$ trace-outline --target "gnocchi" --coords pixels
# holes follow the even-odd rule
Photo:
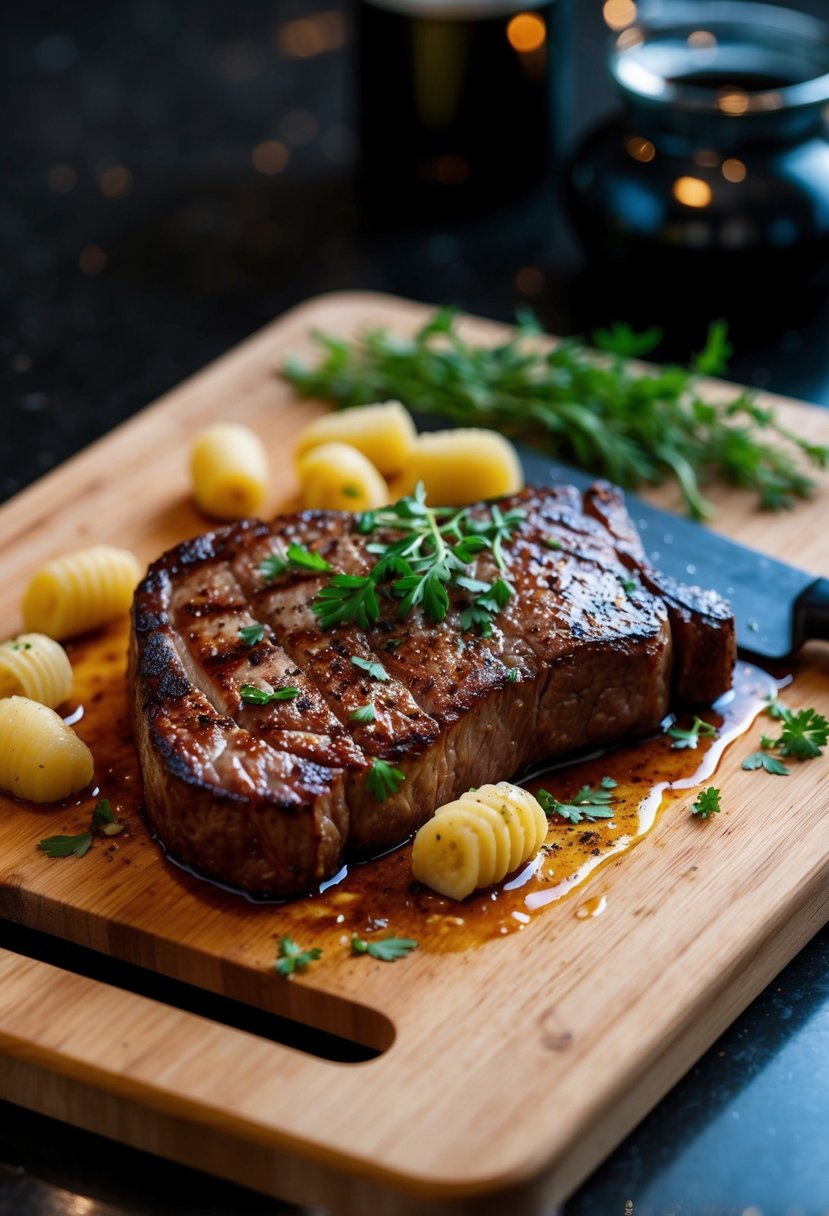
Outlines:
[[[439,893],[460,901],[474,891],[500,881],[535,855],[546,838],[548,827],[546,815],[533,795],[517,786],[503,782],[496,785],[486,785],[438,808],[433,818],[423,825],[415,836],[412,855],[412,871],[415,878]]]
[[[46,634],[50,638],[61,640],[98,627],[128,612],[141,571],[138,561],[129,551],[105,545],[100,545],[61,556],[45,564],[32,578],[24,595],[22,610],[26,631]]]
[[[37,803],[57,801],[78,792],[92,780],[94,768],[92,754],[87,746],[53,709],[25,697],[13,695],[0,700],[0,787],[14,795]]]
[[[261,508],[266,496],[269,475],[267,455],[260,439],[253,431],[243,425],[231,423],[216,423],[200,431],[193,442],[191,457],[192,480],[194,497],[199,508],[208,515],[227,520],[241,519],[257,513]]]
[[[520,490],[524,484],[523,472],[517,452],[512,443],[498,432],[479,428],[461,428],[417,435],[410,458],[404,474],[403,492],[410,493],[418,482],[424,483],[428,501],[433,505],[460,506],[483,499],[498,497]]]
[[[314,448],[298,459],[297,470],[301,485],[303,507],[310,508],[362,511],[385,505],[389,501],[388,486],[373,464],[356,448],[343,443],[331,442]]]
[[[58,642],[41,633],[26,633],[0,644],[0,698],[20,694],[54,709],[70,696],[73,684],[73,674],[71,664],[65,650]]]
[[[355,407],[321,416],[306,426],[300,435],[296,450],[298,459],[314,448],[331,443],[343,443],[359,450],[385,478],[400,473],[407,466],[416,437],[416,430],[411,416],[399,401],[390,401],[380,404]]]

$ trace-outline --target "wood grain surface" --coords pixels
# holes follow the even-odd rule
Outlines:
[[[693,791],[677,796],[638,846],[606,861],[575,892],[501,933],[473,935],[462,909],[443,906],[423,931],[423,948],[395,965],[349,954],[348,931],[384,920],[393,932],[397,905],[372,888],[371,866],[365,866],[355,892],[345,886],[298,905],[258,905],[203,883],[167,861],[140,819],[140,785],[128,730],[124,684],[125,627],[117,625],[72,649],[82,716],[76,729],[94,747],[97,784],[128,825],[124,836],[97,842],[83,860],[51,861],[35,848],[42,836],[84,828],[90,800],[41,809],[1,798],[0,913],[7,918],[371,1046],[380,1054],[358,1065],[333,1062],[8,951],[0,951],[0,1084],[4,1098],[298,1202],[326,1204],[335,1212],[536,1213],[548,1209],[583,1179],[829,917],[829,767],[824,760],[796,765],[787,779],[741,771],[740,760],[757,742],[727,749],[716,772],[725,811],[703,826],[688,813]],[[148,563],[164,549],[206,528],[189,497],[188,450],[193,430],[214,420],[241,420],[262,435],[273,461],[272,512],[291,506],[296,489],[290,454],[296,433],[322,406],[299,400],[274,373],[286,355],[306,352],[313,326],[347,335],[376,322],[409,333],[428,311],[424,306],[371,294],[340,294],[311,301],[279,320],[0,509],[0,617],[5,637],[21,628],[19,605],[27,579],[45,559],[93,542],[123,544]],[[814,500],[783,516],[762,515],[739,493],[712,488],[722,532],[821,575],[829,573],[826,479]],[[786,703],[829,711],[829,645],[809,644],[792,665]],[[276,942],[286,931],[313,945],[318,924],[324,957],[305,974],[285,981],[273,973]],[[801,404],[776,402],[795,429],[828,440],[829,415]],[[496,341],[504,327],[469,319],[469,335]],[[586,900],[605,896],[601,916],[575,916]],[[677,505],[671,488],[649,496],[663,505]]]

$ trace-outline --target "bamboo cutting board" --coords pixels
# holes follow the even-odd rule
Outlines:
[[[349,954],[350,929],[399,931],[400,906],[375,883],[368,865],[358,879],[296,906],[257,905],[201,882],[167,862],[139,817],[140,791],[128,732],[123,674],[126,632],[117,626],[72,651],[84,713],[76,727],[96,752],[96,779],[129,828],[109,844],[100,837],[84,860],[51,861],[35,849],[39,838],[86,827],[89,804],[37,810],[1,797],[0,912],[4,917],[368,1046],[377,1055],[358,1064],[326,1059],[45,963],[0,949],[0,1087],[12,1101],[293,1201],[329,1206],[335,1213],[541,1213],[576,1186],[829,917],[829,771],[824,760],[796,765],[787,780],[740,771],[741,757],[757,746],[758,729],[725,753],[716,774],[725,811],[703,826],[688,814],[692,791],[676,798],[637,847],[604,861],[583,885],[534,916],[514,917],[515,903],[493,904],[490,933],[473,933],[461,908],[436,905],[417,952],[393,965]],[[284,317],[1,508],[3,636],[19,631],[21,592],[34,569],[51,556],[98,541],[128,546],[144,561],[206,526],[188,498],[188,448],[193,429],[226,418],[250,424],[265,440],[274,460],[272,511],[289,506],[296,489],[289,455],[295,434],[321,407],[298,399],[273,373],[286,355],[304,353],[312,327],[348,335],[371,323],[409,333],[429,310],[391,297],[342,293],[312,301]],[[815,500],[784,516],[759,515],[740,495],[718,491],[718,529],[822,575],[829,571],[825,523],[829,492],[825,479]],[[829,646],[809,645],[794,663],[786,703],[829,711]],[[303,975],[285,981],[273,973],[276,941],[286,933],[325,945],[323,958]],[[779,403],[795,428],[829,440],[829,415],[795,403]],[[505,330],[489,322],[468,321],[470,335],[496,341]],[[373,873],[400,881],[402,854]],[[670,506],[668,488],[653,497]]]

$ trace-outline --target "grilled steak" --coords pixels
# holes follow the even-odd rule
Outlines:
[[[511,777],[531,762],[654,730],[672,702],[710,701],[729,687],[735,651],[733,620],[727,606],[715,595],[670,584],[649,566],[618,491],[604,483],[583,494],[571,487],[526,490],[499,503],[503,511],[519,507],[525,514],[504,550],[514,595],[494,619],[490,637],[460,627],[468,592],[453,589],[447,619],[434,625],[417,608],[401,621],[396,601],[382,601],[380,619],[366,630],[347,624],[323,632],[311,604],[330,575],[291,568],[269,583],[259,567],[293,541],[318,552],[338,571],[363,575],[374,562],[351,515],[311,510],[265,523],[250,520],[182,544],[155,561],[136,593],[130,666],[136,738],[143,769],[147,815],[167,851],[205,874],[246,890],[284,896],[305,892],[336,871],[344,857],[380,851],[405,840],[439,805],[471,787]],[[381,800],[368,777],[375,757],[393,764],[406,775],[396,791]],[[290,698],[261,705],[247,703],[239,692],[246,683],[265,690],[296,689]],[[498,573],[489,550],[475,559],[474,576],[491,580]],[[239,631],[259,623],[265,625],[263,640],[248,645]],[[360,663],[379,662],[389,678],[376,680]],[[373,700],[374,720],[365,723],[352,715]]]

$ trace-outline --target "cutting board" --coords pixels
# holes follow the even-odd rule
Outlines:
[[[192,985],[188,1009],[7,950],[0,950],[0,1087],[4,1098],[298,1203],[327,1205],[335,1213],[540,1213],[570,1193],[829,917],[829,769],[825,760],[797,765],[788,779],[741,771],[741,757],[757,746],[758,724],[724,754],[715,773],[725,809],[704,825],[688,813],[693,791],[676,795],[638,846],[602,861],[583,884],[524,919],[496,903],[489,934],[466,922],[465,909],[439,904],[423,924],[421,949],[393,964],[349,952],[351,929],[396,931],[399,907],[381,884],[406,870],[405,850],[317,898],[294,905],[257,904],[202,882],[167,860],[144,826],[127,720],[123,672],[126,631],[120,624],[72,650],[77,676],[78,732],[94,746],[98,784],[128,828],[120,838],[99,838],[84,859],[50,860],[35,848],[42,836],[85,828],[89,804],[36,809],[1,798],[0,911],[4,917]],[[348,336],[373,323],[409,333],[429,311],[422,305],[373,294],[338,294],[311,301],[280,319],[17,497],[0,511],[3,544],[0,613],[5,635],[20,630],[20,598],[29,576],[46,558],[98,541],[127,546],[144,561],[206,526],[188,498],[188,447],[196,427],[230,418],[251,425],[264,439],[273,459],[271,511],[289,507],[297,491],[290,456],[295,435],[323,406],[299,400],[275,372],[286,355],[308,353],[314,327]],[[712,488],[719,530],[821,574],[829,571],[825,524],[829,492],[825,478],[814,500],[783,516],[762,515],[739,493]],[[215,993],[366,1046],[360,1063],[328,1058],[210,1018],[198,991]],[[829,711],[829,646],[808,645],[791,667],[786,703]],[[273,971],[277,941],[287,933],[315,945],[314,924],[325,944],[322,958],[304,973],[285,980]],[[794,402],[775,402],[795,429],[828,440],[829,415]],[[469,319],[469,336],[498,341],[505,327]],[[670,507],[674,492],[666,487],[652,497]]]

